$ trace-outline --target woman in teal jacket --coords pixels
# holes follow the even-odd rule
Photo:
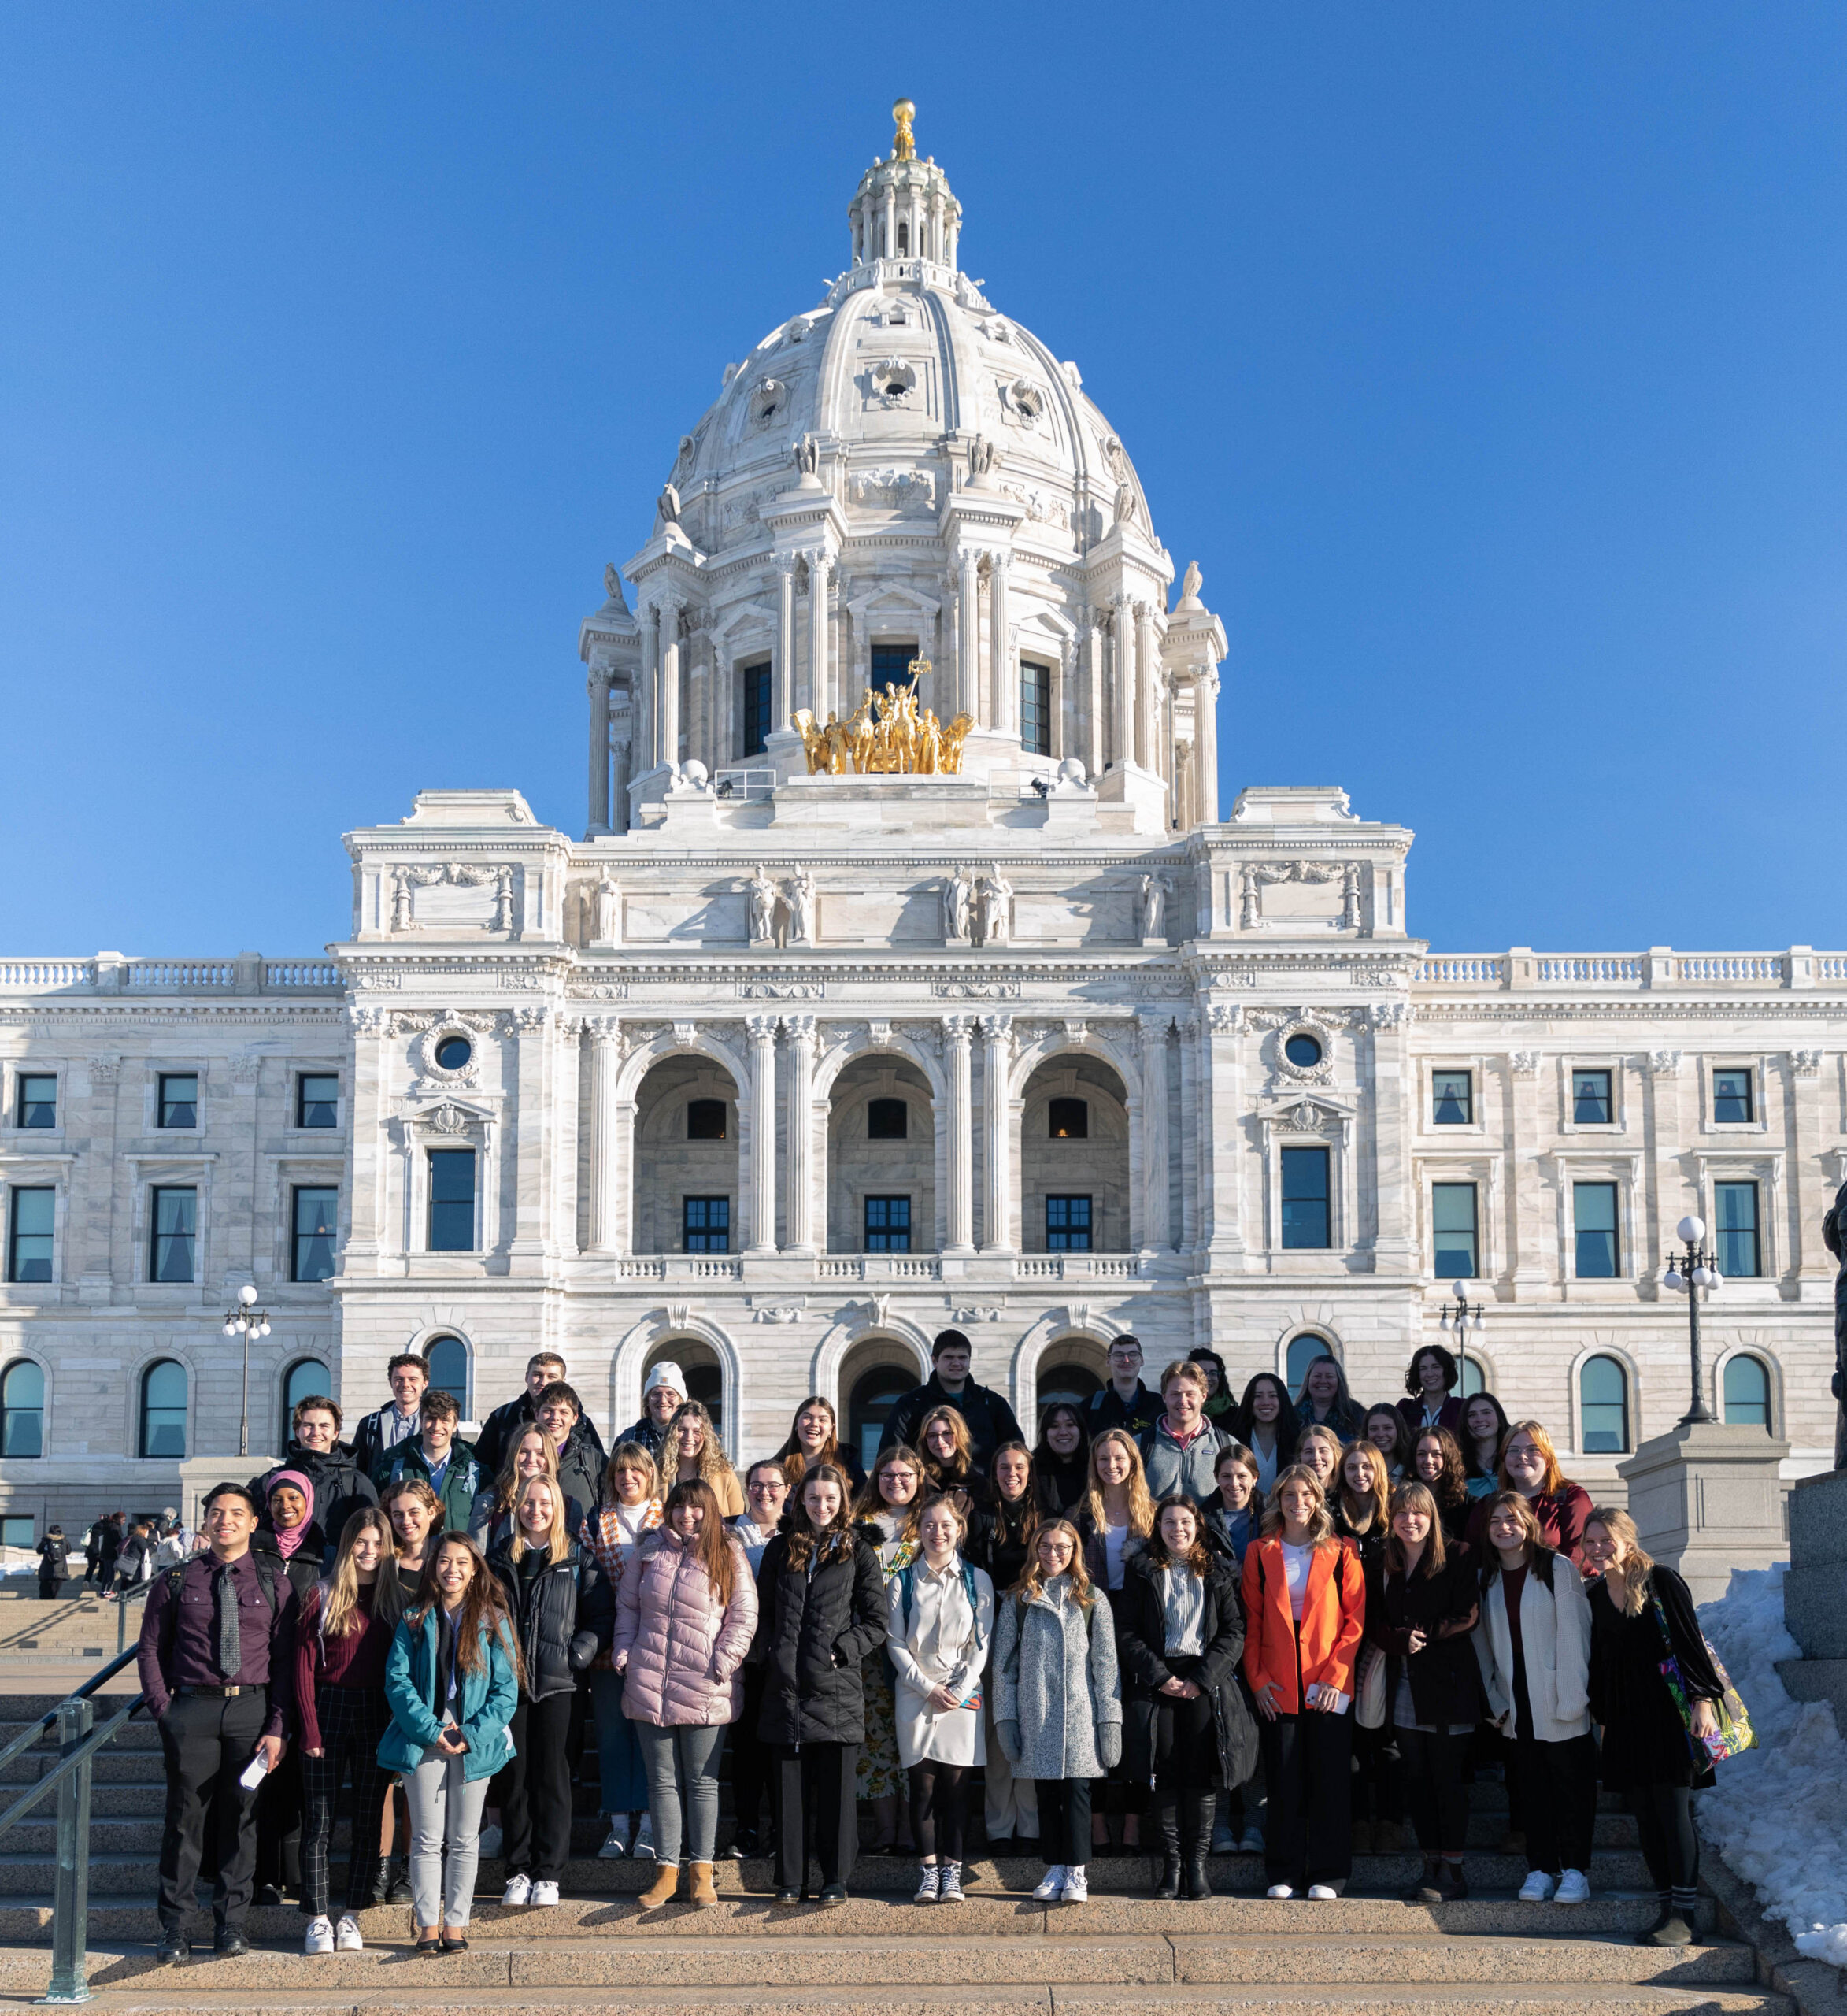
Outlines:
[[[403,1774],[413,1834],[409,1867],[419,1954],[464,1951],[477,1871],[480,1821],[490,1780],[513,1753],[508,1726],[516,1706],[521,1675],[517,1638],[498,1580],[466,1535],[453,1532],[443,1536],[429,1566],[431,1597],[402,1618],[387,1658],[385,1691],[394,1719],[377,1751],[381,1766]]]

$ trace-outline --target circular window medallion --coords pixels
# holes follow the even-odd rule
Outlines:
[[[1312,1035],[1299,1032],[1289,1036],[1284,1045],[1284,1054],[1288,1062],[1300,1069],[1311,1069],[1322,1063],[1323,1051],[1320,1042]]]
[[[435,1049],[435,1062],[443,1070],[453,1072],[463,1070],[470,1062],[472,1054],[472,1045],[466,1037],[458,1035],[450,1035],[442,1038]]]

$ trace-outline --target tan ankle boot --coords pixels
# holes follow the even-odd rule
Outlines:
[[[691,1865],[691,1901],[696,1908],[716,1906],[718,1898],[714,1883],[713,1866],[710,1862],[693,1862]]]
[[[657,1909],[674,1899],[679,1886],[679,1872],[678,1865],[662,1862],[658,1866],[653,1882],[640,1898],[641,1908],[646,1911]]]

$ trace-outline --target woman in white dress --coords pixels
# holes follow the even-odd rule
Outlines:
[[[916,1903],[961,1902],[967,1771],[986,1762],[980,1677],[993,1644],[994,1594],[990,1577],[963,1558],[960,1550],[967,1532],[967,1517],[953,1497],[932,1499],[919,1517],[919,1555],[892,1576],[886,1587],[888,1618],[886,1648],[894,1670],[895,1721],[899,1758],[908,1774],[912,1823],[921,1864]]]

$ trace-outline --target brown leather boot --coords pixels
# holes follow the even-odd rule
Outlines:
[[[713,1863],[694,1862],[690,1864],[691,1877],[691,1901],[695,1907],[715,1907],[719,1901],[714,1883]]]
[[[679,1887],[680,1873],[678,1864],[659,1863],[653,1882],[639,1899],[642,1910],[656,1910],[674,1900]]]

